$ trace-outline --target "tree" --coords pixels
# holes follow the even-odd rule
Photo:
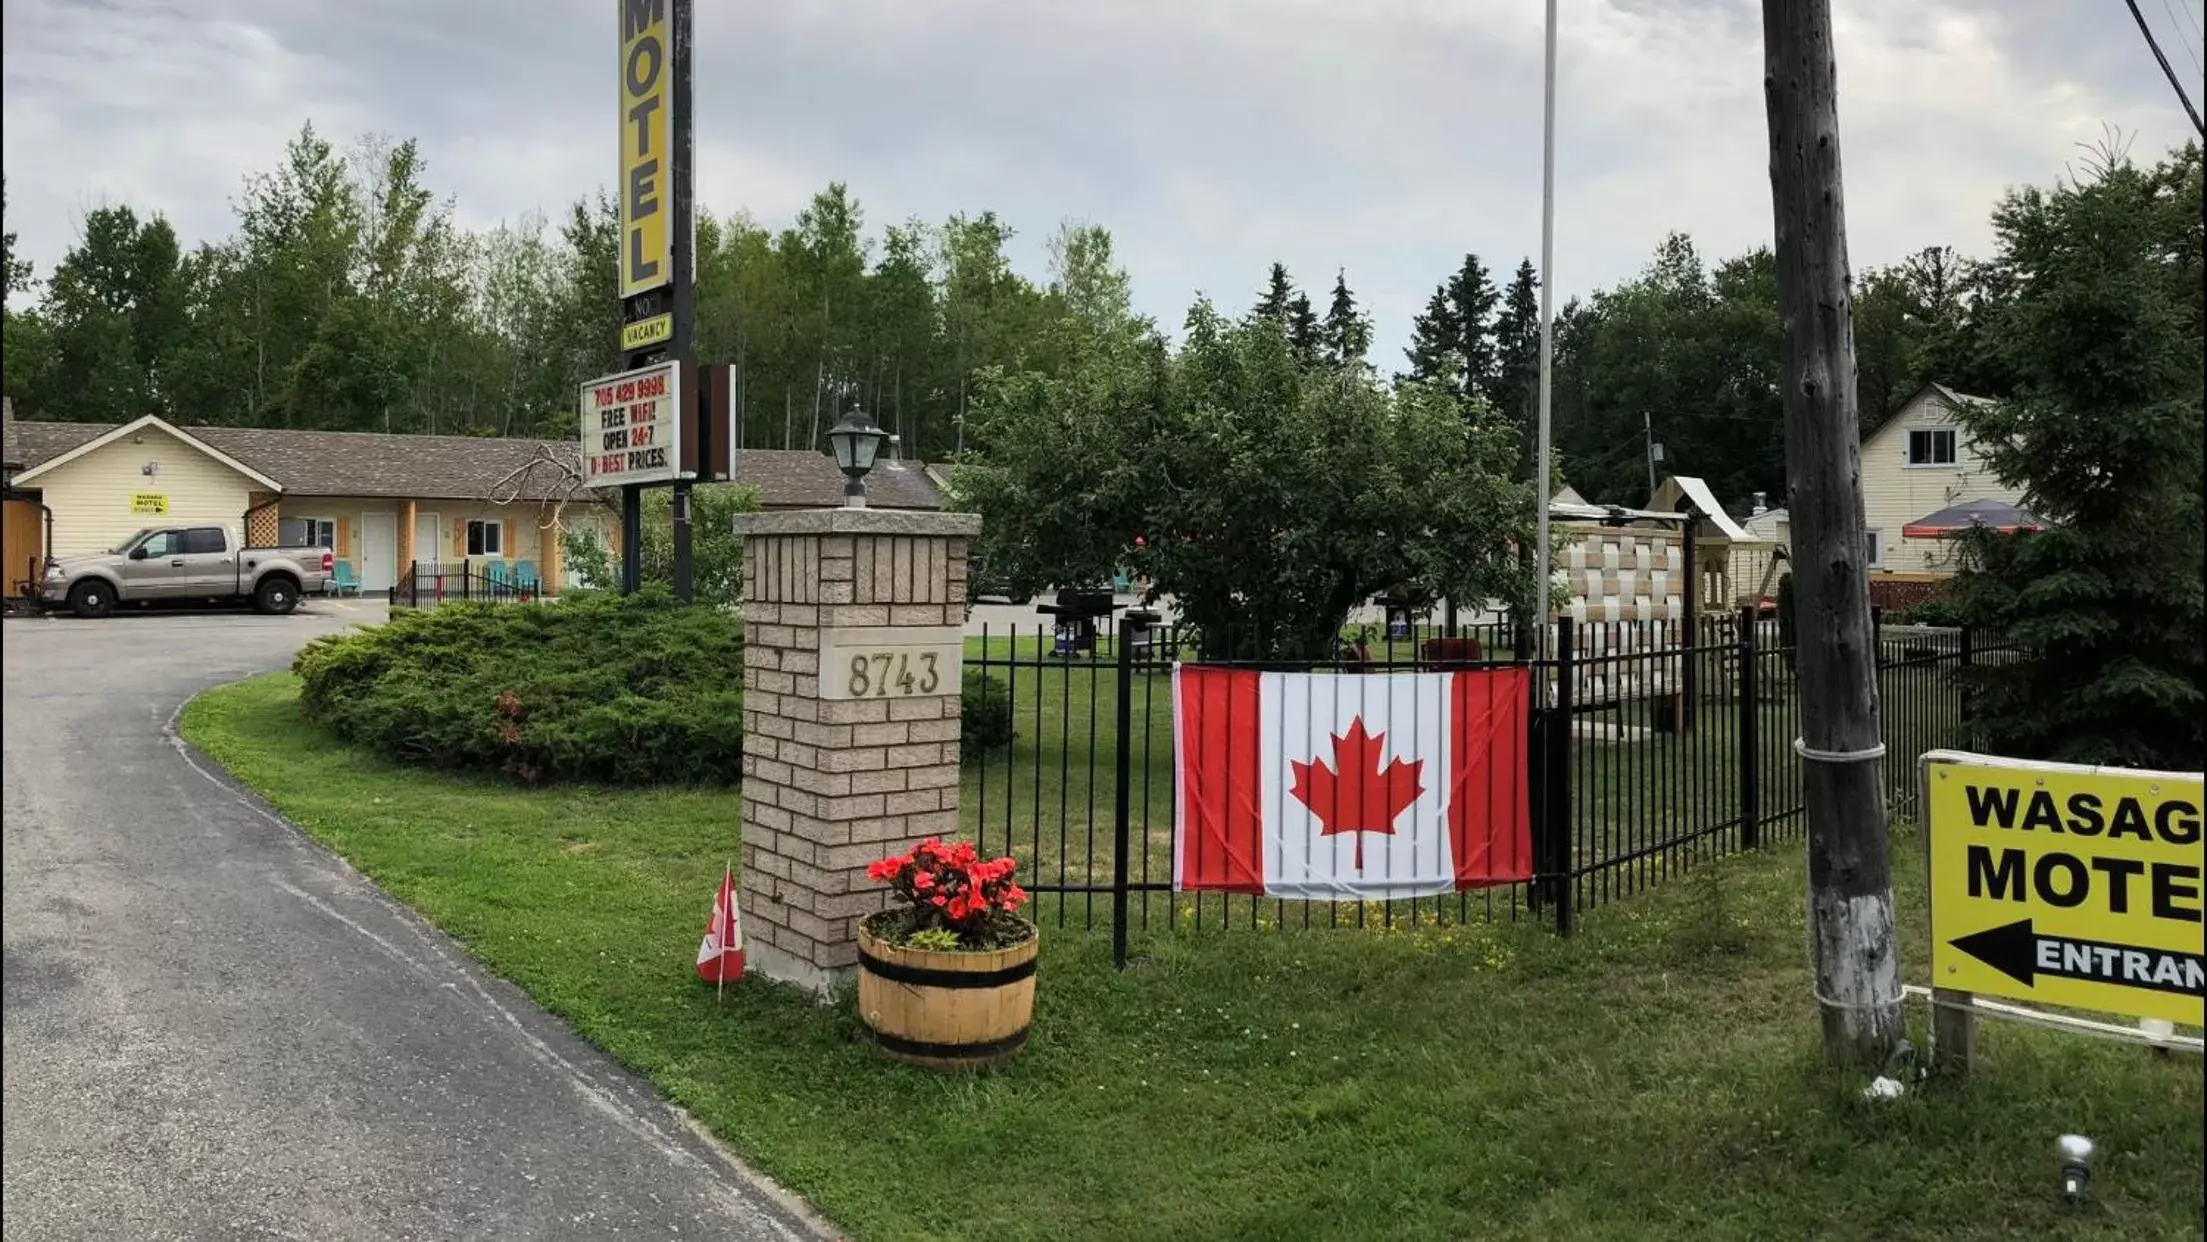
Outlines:
[[[700,484],[691,490],[693,539],[692,558],[694,594],[699,600],[737,600],[742,594],[742,536],[735,531],[734,517],[758,510],[757,489],[739,484]],[[612,591],[620,589],[619,558],[592,525],[564,525],[560,535],[563,558],[588,590]],[[649,488],[643,494],[642,582],[671,585],[673,581],[673,529],[670,488]]]
[[[1020,589],[1101,581],[1120,566],[1136,569],[1198,630],[1207,655],[1327,659],[1350,609],[1386,589],[1418,589],[1452,598],[1521,598],[1530,588],[1510,549],[1532,538],[1532,488],[1513,476],[1514,446],[1505,430],[1467,424],[1462,402],[1440,386],[1412,383],[1386,388],[1361,369],[1308,368],[1283,335],[1259,322],[1231,322],[1201,301],[1188,313],[1185,344],[1176,356],[1153,334],[1100,350],[1071,375],[1000,374],[973,410],[977,455],[954,479],[960,501],[985,515],[982,554]]]
[[[1287,316],[1287,336],[1294,354],[1304,366],[1317,366],[1325,349],[1323,328],[1307,295],[1299,290],[1289,304]]]
[[[1411,367],[1404,377],[1415,382],[1444,385],[1454,391],[1464,366],[1458,347],[1461,337],[1446,285],[1436,289],[1430,298],[1424,312],[1413,319],[1411,344],[1404,350]]]
[[[2007,535],[1979,531],[1968,540],[1955,598],[1966,622],[2016,639],[2026,651],[2011,663],[1976,669],[1971,719],[1997,753],[2074,762],[2197,771],[2207,759],[2202,720],[2207,701],[2201,483],[2203,464],[2201,153],[2192,143],[2150,169],[2112,155],[2077,182],[2011,192],[1993,216],[1999,252],[1990,264],[2010,292],[1984,326],[1986,339],[2019,381],[2014,398],[1957,411],[1995,477],[2023,492],[2025,508],[2049,524],[2045,531]]]
[[[1337,280],[1321,332],[1326,362],[1339,371],[1362,366],[1368,352],[1371,338],[1370,321],[1359,312],[1354,296],[1347,285],[1343,271],[1337,271]]]
[[[1540,331],[1539,280],[1530,258],[1524,258],[1519,265],[1505,294],[1494,326],[1497,378],[1491,398],[1496,410],[1519,431],[1521,472],[1529,477],[1536,453]]]
[[[1253,318],[1274,320],[1284,325],[1289,321],[1293,301],[1296,295],[1288,270],[1282,263],[1274,262],[1269,269],[1267,286],[1261,293],[1251,312]]]
[[[1467,253],[1460,268],[1446,284],[1450,311],[1449,324],[1454,330],[1454,349],[1460,364],[1455,391],[1468,400],[1494,405],[1498,366],[1497,350],[1492,333],[1494,312],[1500,296],[1478,256]]]
[[[44,394],[45,413],[87,421],[121,422],[150,413],[170,414],[163,375],[185,325],[184,287],[180,278],[178,245],[172,227],[160,217],[142,223],[130,207],[93,208],[84,218],[82,239],[57,264],[44,306],[52,350],[51,388]]]
[[[4,313],[4,298],[29,289],[31,284],[31,264],[17,255],[17,234],[0,223],[0,275],[4,277],[4,290],[0,290],[0,313]],[[5,222],[5,178],[0,176],[0,222]]]
[[[1802,775],[1808,830],[1808,914],[1812,975],[1827,1060],[1848,1065],[1884,1065],[1904,1032],[1894,920],[1876,648],[1869,619],[1857,409],[1830,0],[1763,0],[1762,17],[1778,299],[1798,637],[1795,668],[1801,689],[1801,742],[1809,756]]]
[[[1126,270],[1117,263],[1110,231],[1098,225],[1066,222],[1048,244],[1050,282],[1047,295],[1050,305],[1050,320],[1060,320],[1071,329],[1072,340],[1093,345],[1147,327],[1131,310],[1131,283]]]
[[[931,270],[932,233],[926,226],[916,221],[886,230],[882,256],[869,282],[868,292],[876,322],[874,347],[883,365],[872,406],[880,423],[895,429],[912,451],[920,453],[928,420],[921,400],[928,387],[931,364],[941,329]]]

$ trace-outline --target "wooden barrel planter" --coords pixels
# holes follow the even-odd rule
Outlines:
[[[1014,1057],[1027,1040],[1033,1004],[1038,937],[1031,932],[1024,942],[1004,949],[976,952],[919,950],[892,945],[874,936],[868,921],[859,928],[858,1010],[884,1055],[907,1064],[941,1070],[977,1070],[1001,1065]]]

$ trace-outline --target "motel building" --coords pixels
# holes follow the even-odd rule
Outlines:
[[[618,543],[617,511],[573,482],[581,446],[575,441],[318,431],[249,427],[179,427],[151,415],[126,424],[18,421],[10,414],[5,425],[5,560],[0,562],[0,589],[13,598],[42,577],[44,560],[103,551],[145,527],[215,523],[243,530],[248,545],[327,544],[364,593],[388,592],[416,562],[538,581],[548,595],[574,582],[562,564],[558,530],[594,526],[608,545]],[[739,461],[740,482],[757,488],[763,509],[834,507],[842,502],[842,478],[826,452],[746,450]],[[868,479],[871,503],[882,508],[940,509],[945,503],[937,473],[919,462],[884,461]]]

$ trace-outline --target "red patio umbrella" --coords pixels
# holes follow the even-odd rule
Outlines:
[[[1948,507],[1903,526],[1902,535],[1907,538],[1944,538],[1956,536],[1980,525],[2003,533],[2013,533],[2019,530],[2043,530],[2046,524],[2033,514],[2009,502],[1994,500],[1976,500]]]

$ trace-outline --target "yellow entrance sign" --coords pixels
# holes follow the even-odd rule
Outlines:
[[[139,515],[151,515],[164,516],[169,513],[169,499],[166,494],[152,493],[132,493],[131,498],[131,513]]]
[[[2202,957],[2203,783],[2201,774],[2138,772],[1956,755],[1926,756],[1933,983],[1940,988],[2199,1025],[2207,1013],[2207,967]]]

